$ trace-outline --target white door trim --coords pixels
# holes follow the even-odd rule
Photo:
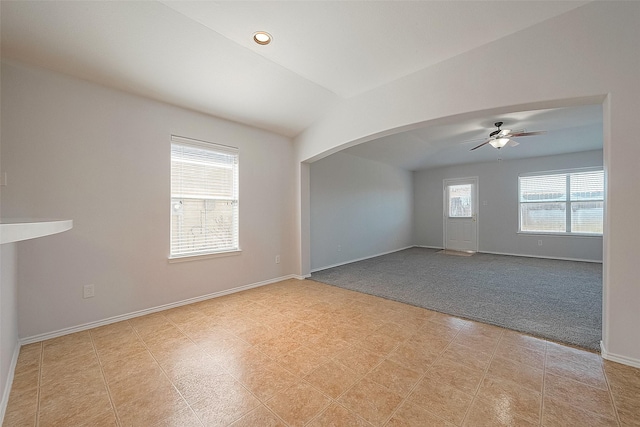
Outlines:
[[[474,198],[475,202],[473,216],[474,214],[476,222],[475,233],[475,245],[474,252],[477,252],[479,247],[479,211],[478,207],[479,203],[479,180],[478,176],[474,176],[470,177],[454,178],[444,179],[443,182],[442,192],[443,202],[443,240],[442,245],[443,249],[446,249],[447,243],[447,198],[447,185],[466,184],[472,182],[474,185]]]

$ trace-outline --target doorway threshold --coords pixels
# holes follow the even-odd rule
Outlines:
[[[444,249],[436,253],[438,253],[447,255],[462,256],[466,256],[466,257],[474,255],[477,252],[471,251],[461,251],[446,249]]]

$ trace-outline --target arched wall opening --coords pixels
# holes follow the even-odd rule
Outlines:
[[[603,355],[607,358],[640,367],[640,340],[637,336],[640,316],[637,306],[640,296],[637,275],[637,242],[640,238],[640,229],[637,225],[637,212],[640,208],[640,201],[634,197],[640,177],[640,145],[637,134],[637,113],[640,109],[640,51],[636,48],[640,35],[640,4],[633,2],[590,2],[582,7],[400,79],[366,93],[347,100],[294,139],[297,163],[298,231],[295,242],[300,275],[309,274],[309,225],[308,198],[309,163],[339,150],[404,128],[480,111],[503,111],[510,109],[534,109],[543,106],[561,106],[587,99],[599,101],[603,106],[603,153],[607,194],[603,246],[604,271],[603,318]],[[506,57],[508,61],[495,60]]]
[[[301,272],[303,276],[309,277],[312,265],[311,254],[312,243],[311,204],[311,186],[310,165],[328,156],[358,144],[365,143],[383,135],[387,135],[421,127],[425,127],[444,124],[451,124],[476,117],[485,117],[490,116],[499,117],[504,114],[521,111],[543,110],[554,108],[575,107],[598,104],[602,106],[603,115],[602,120],[605,134],[610,127],[608,122],[609,114],[609,104],[607,95],[594,96],[569,99],[562,99],[496,108],[472,112],[421,122],[382,132],[376,135],[362,138],[358,141],[352,141],[317,155],[308,161],[300,163],[301,189],[301,233]],[[610,142],[608,135],[603,134],[603,166],[606,174],[609,168],[608,164],[607,147]],[[606,328],[606,303],[605,299],[607,294],[606,285],[603,281],[603,335]],[[602,237],[603,246],[607,245],[607,224],[608,218],[605,213],[605,230]],[[607,264],[606,255],[608,251],[603,247],[603,268],[606,273]],[[607,199],[605,193],[605,212]]]

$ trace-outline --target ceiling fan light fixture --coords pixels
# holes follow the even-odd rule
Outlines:
[[[509,142],[509,138],[499,138],[492,140],[488,143],[494,147],[494,148],[499,149],[503,147]]]
[[[478,146],[471,148],[470,152],[473,151],[488,144],[497,149],[501,149],[506,145],[515,146],[520,144],[510,138],[514,137],[520,137],[538,135],[546,133],[545,131],[525,132],[524,130],[512,132],[512,129],[500,129],[505,122],[499,121],[494,123],[497,129],[491,132],[486,140]]]
[[[269,44],[272,40],[272,36],[268,33],[264,31],[259,31],[255,33],[254,32],[253,38],[256,43],[260,45],[265,45]]]

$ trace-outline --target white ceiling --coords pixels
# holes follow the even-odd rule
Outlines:
[[[577,107],[518,112],[460,120],[447,124],[430,126],[395,134],[349,148],[343,151],[351,154],[410,170],[417,170],[448,165],[543,156],[602,149],[603,143],[603,119],[602,104]],[[542,135],[514,138],[519,145],[515,147],[507,146],[499,150],[487,145],[470,152],[470,150],[485,141],[494,127],[495,121],[504,121],[503,129],[534,131],[546,131]]]
[[[166,5],[237,43],[343,98],[351,97],[475,48],[582,5],[587,2],[550,2],[512,1],[312,1],[258,2],[224,1],[220,2],[176,1],[162,0]],[[274,43],[265,47],[253,43],[251,36],[257,30],[265,30],[274,36]]]
[[[344,100],[583,5],[586,1],[223,1],[0,1],[2,57],[50,69],[121,90],[294,137]],[[467,150],[459,150],[459,141],[483,136],[496,118],[486,117],[453,124],[416,130],[388,137],[349,149],[351,153],[412,169],[435,165],[465,162]],[[587,110],[551,122],[535,121],[553,118],[554,114],[523,113],[501,116],[531,130],[594,125]],[[259,46],[252,41],[252,34],[260,29],[270,32],[275,40],[268,46]],[[479,161],[491,154],[487,149],[473,152]],[[524,142],[517,150],[523,154],[528,151]],[[576,145],[562,150],[574,150]]]

